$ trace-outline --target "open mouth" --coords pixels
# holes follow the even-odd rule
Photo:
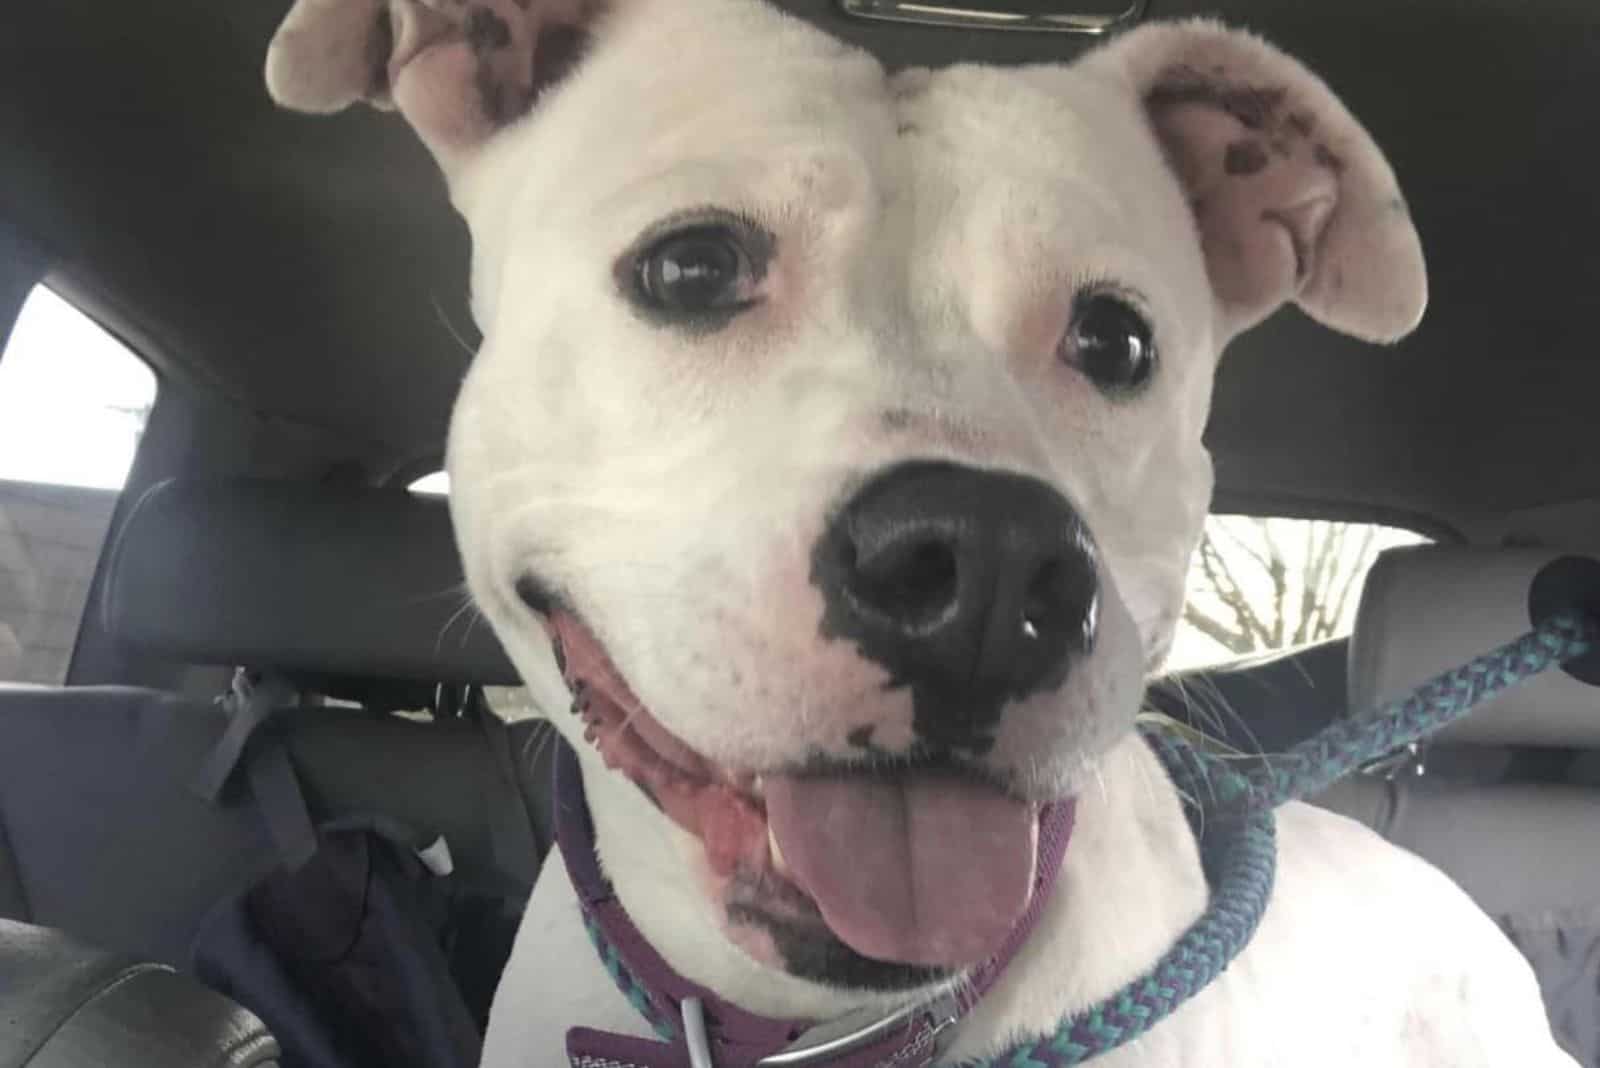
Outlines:
[[[930,762],[840,766],[808,764],[800,770],[757,771],[725,767],[702,756],[661,725],[637,698],[592,633],[574,615],[559,609],[544,615],[561,669],[587,734],[609,768],[627,775],[667,817],[700,841],[713,874],[732,890],[727,905],[733,921],[764,924],[777,941],[798,931],[835,939],[853,955],[931,976],[977,965],[995,955],[1023,917],[1035,893],[1041,808],[952,763]]]

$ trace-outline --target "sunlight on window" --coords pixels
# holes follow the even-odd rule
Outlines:
[[[450,488],[450,480],[447,472],[439,471],[418,479],[411,483],[408,488],[412,493],[443,496],[448,495]]]
[[[1186,607],[1166,666],[1169,671],[1193,669],[1345,636],[1351,632],[1364,580],[1377,556],[1387,549],[1426,542],[1427,538],[1409,530],[1370,524],[1227,515],[1210,516],[1189,571]]]
[[[101,327],[44,286],[34,288],[20,312],[0,361],[0,480],[86,488],[119,489],[125,482],[147,417],[156,396],[156,379],[150,368]]]

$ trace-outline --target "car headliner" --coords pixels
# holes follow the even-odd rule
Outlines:
[[[329,121],[277,112],[262,89],[261,58],[288,0],[171,0],[156,7],[91,0],[51,0],[10,10],[0,56],[0,218],[44,247],[60,284],[165,369],[223,392],[254,410],[335,432],[353,458],[375,469],[438,457],[452,398],[474,340],[464,296],[466,243],[431,162],[398,121],[361,108]],[[1600,6],[1589,0],[1350,0],[1314,2],[1152,0],[1152,17],[1207,13],[1259,30],[1321,71],[1390,154],[1407,192],[1429,256],[1434,301],[1422,330],[1391,352],[1335,337],[1291,311],[1235,344],[1222,369],[1210,438],[1218,459],[1219,505],[1280,511],[1391,514],[1456,528],[1537,506],[1600,497],[1594,412],[1600,373],[1585,312],[1600,284]],[[784,6],[870,48],[892,64],[1065,59],[1087,42],[1071,36],[936,30],[845,20],[828,0],[785,0]]]

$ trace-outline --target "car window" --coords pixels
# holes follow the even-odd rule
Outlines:
[[[426,495],[444,496],[449,494],[450,482],[448,473],[441,470],[414,480],[408,487],[411,492]]]
[[[58,685],[65,679],[93,577],[119,491],[126,479],[157,390],[155,375],[128,348],[50,289],[40,286],[29,295],[0,356],[0,681]]]
[[[1376,557],[1386,549],[1429,540],[1410,530],[1374,524],[1235,515],[1214,515],[1209,518],[1189,570],[1186,607],[1167,664],[1168,671],[1214,666],[1262,653],[1289,649],[1350,634],[1363,582]]]

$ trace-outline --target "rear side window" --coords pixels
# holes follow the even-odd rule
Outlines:
[[[448,496],[450,489],[450,481],[448,473],[440,470],[416,479],[406,487],[413,493],[430,496]]]
[[[89,590],[119,492],[125,482],[158,387],[151,369],[105,330],[51,290],[40,285],[27,298],[0,358],[0,681],[58,685],[65,680]]]
[[[1349,635],[1352,629],[1362,586],[1377,555],[1390,548],[1428,541],[1414,531],[1374,524],[1235,515],[1212,515],[1208,520],[1188,574],[1186,607],[1166,667],[1172,672],[1216,665]]]

